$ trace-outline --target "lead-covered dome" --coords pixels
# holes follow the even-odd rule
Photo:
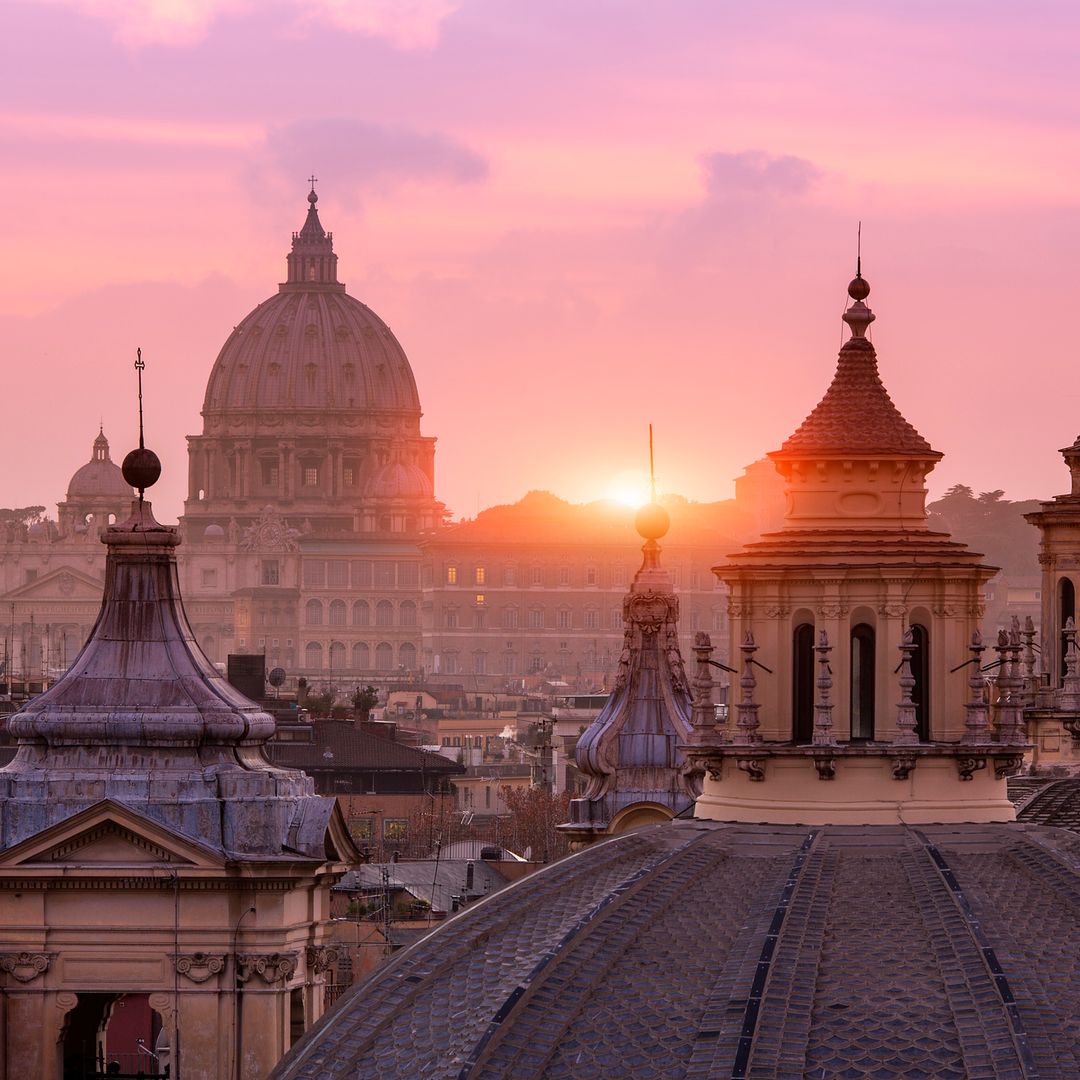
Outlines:
[[[371,309],[346,293],[344,284],[337,281],[337,257],[333,251],[332,234],[323,230],[316,207],[317,195],[311,191],[305,227],[293,235],[286,282],[239,323],[219,353],[207,385],[202,415],[209,419],[220,414],[354,410],[412,414],[419,420],[420,404],[415,379],[404,351],[386,324]]]
[[[67,496],[68,501],[76,500],[119,497],[125,500],[131,500],[134,490],[125,481],[120,467],[111,460],[108,441],[101,429],[99,434],[94,440],[91,459],[74,473],[68,485]]]

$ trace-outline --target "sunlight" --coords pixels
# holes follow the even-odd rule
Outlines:
[[[616,475],[607,486],[605,494],[607,498],[633,508],[638,508],[648,503],[651,499],[649,478],[648,474],[642,470],[624,470]]]

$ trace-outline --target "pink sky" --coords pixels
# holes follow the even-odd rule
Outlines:
[[[438,437],[437,492],[458,516],[542,487],[576,501],[602,497],[616,474],[645,464],[647,423],[655,424],[660,488],[705,500],[729,497],[741,467],[779,445],[820,398],[832,375],[859,217],[883,378],[902,411],[946,457],[931,478],[935,495],[957,481],[1022,499],[1066,491],[1068,476],[1056,452],[1080,432],[1080,379],[1071,322],[1080,224],[1080,11],[1067,2],[742,3],[689,0],[5,0],[0,53],[5,89],[0,105],[0,170],[7,209],[0,295],[5,415],[0,430],[0,505],[56,504],[103,420],[118,460],[136,437],[131,363],[138,345],[146,358],[148,437],[166,470],[154,496],[160,517],[175,518],[186,486],[185,434],[196,433],[207,372],[231,328],[282,279],[289,234],[303,222],[306,175],[317,173],[323,224],[334,231],[341,279],[391,325],[412,361],[425,411],[424,433]]]

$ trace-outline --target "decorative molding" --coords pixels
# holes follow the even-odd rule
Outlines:
[[[297,965],[297,953],[252,954],[241,954],[237,956],[237,977],[239,982],[246,983],[256,974],[264,982],[269,985],[288,979],[295,973]]]
[[[220,954],[212,954],[197,952],[192,954],[186,954],[174,955],[174,961],[177,972],[183,975],[193,982],[199,984],[204,983],[224,970],[226,957]]]
[[[892,776],[894,780],[906,780],[917,765],[917,758],[915,754],[911,754],[899,753],[892,756]]]
[[[975,772],[986,768],[986,758],[981,756],[972,756],[961,756],[956,758],[956,764],[961,781],[971,781]]]
[[[17,981],[24,984],[32,982],[48,970],[53,954],[26,951],[14,953],[6,953],[0,954],[0,971],[10,975]]]
[[[763,757],[736,757],[736,764],[738,769],[746,773],[751,781],[756,782],[762,782],[765,778],[765,762]]]
[[[835,779],[836,771],[835,759],[830,756],[823,756],[815,755],[813,759],[816,770],[818,774],[819,780],[828,781]]]
[[[993,760],[995,777],[1000,780],[1018,773],[1023,764],[1024,759],[1022,754],[1008,754],[1010,755],[995,756]]]
[[[331,971],[336,966],[341,950],[333,946],[323,945],[321,946],[307,946],[306,951],[306,962],[308,971],[316,975]]]

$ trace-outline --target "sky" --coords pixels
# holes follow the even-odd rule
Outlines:
[[[117,461],[136,440],[134,349],[146,359],[147,439],[165,468],[153,498],[161,520],[176,520],[186,488],[186,435],[198,433],[207,374],[232,327],[283,280],[290,234],[303,223],[308,174],[318,175],[321,220],[334,234],[341,280],[388,323],[409,355],[421,394],[424,434],[437,436],[436,493],[458,517],[542,488],[578,502],[608,496],[621,474],[647,467],[647,425],[654,424],[659,489],[706,501],[730,497],[741,468],[780,445],[822,396],[834,369],[859,220],[881,374],[896,404],[945,457],[930,478],[932,496],[959,482],[1014,498],[1048,498],[1069,488],[1059,450],[1080,432],[1080,376],[1071,312],[1080,282],[1080,8],[1070,2],[757,0],[3,0],[0,186],[6,207],[0,277],[3,419],[0,429],[0,505],[56,504],[103,423]]]

